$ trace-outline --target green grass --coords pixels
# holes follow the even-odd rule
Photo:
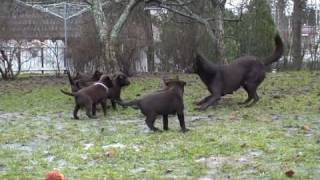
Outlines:
[[[144,122],[144,118],[138,110],[120,108],[116,111],[108,109],[108,116],[103,117],[101,111],[97,111],[99,119],[89,120],[81,110],[79,121],[72,119],[73,99],[59,92],[60,88],[69,89],[66,79],[56,79],[40,78],[36,79],[24,78],[16,81],[4,82],[0,85],[0,179],[43,179],[48,171],[56,169],[62,172],[67,179],[194,179],[202,177],[210,177],[214,179],[282,179],[286,178],[285,172],[292,169],[295,173],[293,178],[300,179],[317,179],[320,175],[320,117],[319,108],[320,78],[319,73],[303,72],[285,72],[274,74],[269,74],[258,90],[261,100],[254,106],[250,108],[242,107],[236,104],[247,97],[244,91],[240,90],[232,95],[225,96],[220,102],[218,106],[210,108],[204,112],[195,111],[192,102],[208,94],[207,90],[196,75],[180,75],[188,84],[185,89],[186,125],[192,130],[185,134],[181,133],[176,116],[169,119],[170,131],[159,133],[149,132]],[[123,99],[133,99],[161,88],[161,77],[153,76],[131,78],[132,84],[124,90]],[[155,125],[162,128],[160,118]]]

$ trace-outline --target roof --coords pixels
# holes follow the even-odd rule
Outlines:
[[[0,40],[7,40],[11,39],[20,40],[30,40],[35,39],[44,40],[48,39],[55,40],[64,40],[64,20],[56,16],[33,7],[32,5],[27,5],[21,1],[11,0],[2,0],[0,8]],[[95,35],[94,22],[91,15],[87,11],[78,16],[75,16],[67,20],[67,27],[68,38],[75,38],[80,37],[81,33],[85,32],[89,32],[89,34]]]

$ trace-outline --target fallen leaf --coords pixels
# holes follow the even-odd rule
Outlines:
[[[172,173],[174,171],[171,169],[167,169],[166,172],[166,174]]]
[[[304,125],[303,128],[305,131],[311,131],[311,129],[308,125]]]
[[[242,148],[243,148],[247,146],[247,145],[248,144],[244,143],[239,146]]]
[[[294,175],[294,171],[293,170],[289,170],[285,172],[285,173],[287,177],[292,177]]]
[[[113,149],[108,149],[105,153],[104,155],[108,158],[111,158],[115,156],[116,155],[116,151]]]

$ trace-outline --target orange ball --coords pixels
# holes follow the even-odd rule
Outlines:
[[[44,180],[64,180],[64,175],[62,174],[58,171],[49,171],[46,176],[46,179]]]

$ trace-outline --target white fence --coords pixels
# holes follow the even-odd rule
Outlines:
[[[18,59],[20,56],[21,62],[21,73],[53,73],[62,72],[65,70],[64,55],[64,44],[62,41],[58,41],[52,42],[54,41],[48,40],[42,42],[35,40],[31,42],[18,42],[13,40],[5,43],[1,42],[0,49],[4,50],[9,59],[12,58],[13,66],[14,71],[18,71]]]

